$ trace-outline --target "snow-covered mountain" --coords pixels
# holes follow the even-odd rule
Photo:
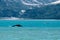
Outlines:
[[[2,18],[2,17],[17,17],[17,18],[28,18],[29,19],[30,18],[30,19],[33,18],[34,19],[34,17],[37,17],[35,19],[40,19],[39,17],[43,18],[43,16],[42,15],[45,15],[44,17],[48,17],[48,18],[54,18],[53,16],[55,15],[60,16],[60,15],[58,15],[60,12],[59,11],[60,10],[60,0],[0,0],[0,18]],[[48,17],[48,13],[50,15],[50,13],[54,15]],[[55,18],[58,18],[55,16]],[[37,14],[38,16],[36,16]],[[55,9],[57,9],[55,10]],[[56,12],[57,11],[57,13]],[[49,12],[51,12],[49,13]],[[48,10],[47,10],[48,9]],[[47,14],[46,14],[47,13]],[[54,13],[55,13],[55,14]]]
[[[37,19],[60,19],[60,4],[56,4],[58,5],[51,5],[45,6],[38,8],[26,10],[25,14],[20,16],[24,18]]]

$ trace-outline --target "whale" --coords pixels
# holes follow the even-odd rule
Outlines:
[[[22,27],[22,25],[18,24],[14,25],[11,27]]]

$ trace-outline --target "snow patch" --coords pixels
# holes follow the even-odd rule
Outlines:
[[[1,20],[19,20],[21,18],[11,17],[3,17],[5,18],[1,18]]]
[[[42,3],[41,3],[36,0],[31,0],[35,3],[31,3],[31,1],[29,1],[29,3],[24,0],[21,0],[21,2],[25,5],[36,6],[40,5],[41,4],[42,6]]]

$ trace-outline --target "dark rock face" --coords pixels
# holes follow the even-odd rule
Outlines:
[[[40,8],[36,8],[31,10],[31,9],[26,11],[26,13],[20,17],[26,18],[35,19],[60,19],[60,4],[56,4],[58,5],[50,5],[44,6]]]
[[[28,9],[28,7],[22,4],[20,0],[17,1],[13,0],[0,0],[0,17],[20,17],[20,13],[19,12],[23,9]]]

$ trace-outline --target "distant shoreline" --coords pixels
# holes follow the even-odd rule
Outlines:
[[[0,19],[1,20],[14,20],[25,21],[60,21],[60,20],[56,19],[11,19],[7,18],[9,19]]]

